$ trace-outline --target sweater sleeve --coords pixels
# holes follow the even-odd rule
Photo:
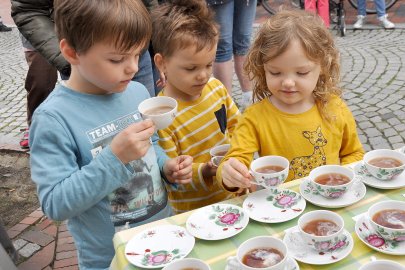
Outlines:
[[[180,155],[179,153],[179,149],[177,147],[176,137],[171,135],[169,129],[165,129],[163,130],[159,130],[159,134],[160,138],[159,143],[160,145],[164,150],[167,156],[171,158],[174,158]],[[191,185],[196,186],[202,186],[211,185],[212,183],[212,179],[204,179],[201,172],[202,166],[205,163],[199,163],[193,162],[192,167],[192,181]]]
[[[80,154],[69,132],[51,115],[46,112],[42,111],[36,113],[34,120],[30,128],[31,171],[32,179],[36,183],[39,199],[44,213],[53,220],[64,220],[78,215],[87,210],[99,202],[114,190],[133,178],[133,174],[120,161],[112,152],[109,146],[105,148],[86,165],[82,167],[78,166],[77,160]]]
[[[65,60],[60,51],[59,46],[59,42],[54,28],[53,15],[53,0],[38,0],[34,1],[30,0],[11,0],[11,15],[19,30],[22,34],[32,45],[36,50],[40,53],[54,66],[63,74],[70,74],[70,64]]]
[[[225,88],[227,97],[226,99],[227,113],[227,131],[230,139],[231,139],[236,126],[237,126],[238,121],[240,116],[240,112],[236,105],[229,94],[228,93],[226,89]]]
[[[341,160],[341,164],[343,165],[362,160],[364,154],[364,150],[357,133],[356,125],[355,120],[350,110],[344,102],[342,102],[342,117],[344,122],[343,127],[343,131],[342,144],[339,155]]]

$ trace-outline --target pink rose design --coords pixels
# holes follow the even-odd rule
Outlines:
[[[368,242],[373,246],[378,248],[379,247],[383,246],[385,244],[385,240],[377,235],[375,234],[373,234],[366,237],[367,242]]]
[[[228,213],[226,213],[226,214],[221,217],[220,216],[220,220],[223,224],[224,223],[228,225],[232,225],[237,221],[238,221],[240,214]]]
[[[399,241],[397,242],[401,241],[405,241],[405,235],[397,237],[393,240],[395,241]]]
[[[159,265],[163,263],[169,259],[168,257],[169,257],[168,255],[164,254],[160,254],[156,255],[150,255],[148,259],[148,262],[152,265]]]
[[[337,192],[333,192],[329,194],[329,197],[332,198],[337,198],[342,196],[343,194],[343,192],[341,191]]]
[[[291,201],[292,203],[293,198],[289,196],[282,196],[282,197],[278,199],[278,203],[283,206],[286,205],[288,205]]]

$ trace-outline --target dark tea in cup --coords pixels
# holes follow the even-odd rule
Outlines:
[[[284,170],[284,168],[280,166],[270,165],[266,165],[268,166],[265,166],[258,168],[255,170],[256,172],[265,174],[270,173],[274,173],[279,172],[283,170]]]
[[[318,236],[325,236],[333,234],[339,231],[340,229],[338,225],[332,221],[323,219],[316,219],[318,220],[313,220],[305,224],[303,228],[301,229],[306,233]]]
[[[372,218],[372,220],[376,223],[382,226],[393,229],[405,229],[405,212],[404,210],[396,209],[388,209],[377,212]]]
[[[319,184],[323,185],[334,186],[343,185],[349,182],[350,182],[350,178],[345,175],[338,173],[329,173],[321,175],[317,177],[316,177],[314,181]]]
[[[389,157],[377,157],[379,158],[375,158],[368,161],[369,164],[380,168],[395,168],[403,165],[401,161],[397,159]]]
[[[242,260],[243,264],[244,264],[250,267],[257,268],[264,268],[272,266],[277,264],[283,260],[284,256],[280,251],[274,248],[258,248],[251,250],[246,254],[243,256]]]

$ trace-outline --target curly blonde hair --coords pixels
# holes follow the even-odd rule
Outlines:
[[[332,95],[341,96],[342,90],[338,85],[340,78],[340,73],[339,52],[335,46],[333,37],[318,16],[302,10],[281,10],[262,24],[249,51],[244,67],[244,70],[253,82],[253,101],[262,100],[271,96],[271,93],[267,87],[264,64],[282,54],[293,40],[298,40],[302,46],[308,59],[321,65],[321,72],[313,94],[322,116],[326,119],[330,119],[326,106]]]

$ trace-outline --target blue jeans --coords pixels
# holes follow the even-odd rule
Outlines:
[[[377,16],[380,17],[384,16],[386,14],[385,9],[386,9],[385,2],[384,0],[374,0],[375,7],[377,12]],[[366,0],[359,0],[357,1],[358,9],[358,15],[366,16]]]
[[[153,81],[152,65],[150,55],[148,50],[144,50],[146,51],[140,55],[139,62],[138,67],[139,65],[139,69],[138,71],[135,75],[132,80],[136,81],[144,85],[147,89],[150,94],[151,98],[155,96],[154,80]]]
[[[224,4],[212,5],[211,7],[215,12],[215,18],[220,27],[220,37],[219,39],[215,62],[225,62],[231,60],[233,55],[242,56],[247,54],[250,44],[253,28],[253,24],[255,17],[257,0],[250,0],[247,6],[247,0],[234,0]]]

